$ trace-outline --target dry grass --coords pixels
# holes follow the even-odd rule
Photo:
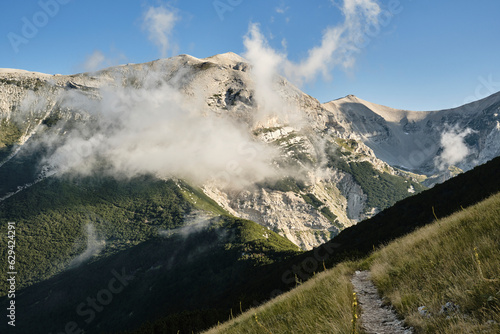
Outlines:
[[[335,333],[344,334],[352,332],[352,312],[353,292],[350,279],[354,270],[354,263],[346,263],[337,266],[325,272],[318,274],[312,279],[289,292],[255,309],[251,309],[235,319],[209,330],[206,334],[223,333],[243,334],[248,333],[286,334],[295,333]]]
[[[421,333],[500,333],[500,193],[471,208],[460,212],[417,231],[388,245],[375,253],[368,259],[374,280],[381,293],[392,303],[400,314],[405,317],[407,323]],[[440,314],[441,306],[451,301],[460,307],[459,311]],[[426,306],[429,314],[421,315],[418,311],[419,306]]]

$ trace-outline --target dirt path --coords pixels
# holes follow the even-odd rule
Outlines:
[[[379,296],[376,288],[370,279],[370,275],[369,271],[356,271],[351,281],[354,287],[354,291],[356,292],[358,301],[362,309],[361,318],[362,328],[369,334],[413,334],[413,329],[404,327],[403,321],[398,320],[394,311],[388,307],[382,306],[382,301]]]

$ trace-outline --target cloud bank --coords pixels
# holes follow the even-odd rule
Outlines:
[[[186,95],[175,77],[166,79],[167,69],[144,68],[137,70],[132,68],[116,70],[114,84],[104,87],[95,95],[73,90],[61,94],[59,104],[61,108],[90,119],[84,123],[76,122],[60,136],[45,135],[45,144],[52,149],[44,162],[60,174],[74,173],[82,175],[89,175],[97,170],[121,177],[131,177],[142,174],[153,174],[163,178],[182,178],[198,184],[215,180],[219,185],[237,188],[278,176],[271,163],[279,156],[278,149],[255,141],[247,126],[222,115],[216,116],[207,110],[206,102]],[[350,64],[350,50],[356,49],[356,42],[364,32],[365,25],[376,23],[380,9],[374,0],[345,0],[340,8],[345,18],[344,22],[326,29],[320,45],[309,50],[307,57],[299,62],[291,62],[286,54],[273,49],[261,32],[258,24],[251,24],[244,40],[246,51],[244,56],[252,63],[252,73],[258,107],[255,113],[259,119],[275,115],[283,115],[289,119],[293,118],[299,108],[283,101],[281,87],[276,85],[280,73],[299,83],[312,80],[319,75],[328,76],[332,68],[338,65],[346,66]],[[178,19],[175,9],[161,7],[149,7],[143,17],[143,27],[148,31],[150,40],[156,44],[164,57],[172,49],[171,34]],[[98,50],[88,60],[88,66],[94,68],[102,65],[106,57]],[[191,74],[187,69],[176,74],[179,82],[188,82]]]
[[[275,175],[271,162],[278,154],[277,150],[254,140],[247,126],[222,115],[218,116],[208,111],[205,101],[191,98],[170,82],[166,82],[163,77],[165,70],[151,71],[142,69],[128,74],[123,78],[117,77],[114,82],[133,81],[135,86],[126,85],[106,86],[99,91],[100,98],[77,91],[68,91],[59,97],[61,108],[86,117],[89,121],[73,124],[63,135],[45,134],[44,143],[53,150],[42,163],[49,165],[60,174],[90,175],[97,170],[119,177],[130,177],[143,174],[153,174],[162,178],[181,178],[199,184],[214,180],[223,186],[238,188]],[[183,80],[190,74],[184,73]]]

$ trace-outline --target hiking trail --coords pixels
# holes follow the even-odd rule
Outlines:
[[[414,332],[412,328],[405,327],[402,321],[398,319],[396,314],[392,308],[383,305],[383,301],[379,296],[376,287],[371,281],[369,271],[356,271],[351,280],[355,290],[357,298],[362,310],[360,320],[361,318],[361,327],[365,330],[367,334],[413,334]]]

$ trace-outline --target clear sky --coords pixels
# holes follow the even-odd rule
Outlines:
[[[304,91],[323,102],[352,94],[369,101],[394,107],[415,110],[433,110],[457,106],[469,101],[481,98],[500,90],[500,0],[312,0],[187,0],[183,1],[123,0],[25,0],[20,1],[1,1],[0,6],[0,68],[16,68],[53,74],[69,74],[124,63],[138,63],[179,54],[188,54],[201,58],[230,51],[240,54],[247,52],[244,41],[251,24],[258,23],[259,31],[270,47],[292,62],[299,62],[307,58],[310,50],[321,45],[325,32],[329,29],[346,23],[345,13],[341,10],[344,2],[359,3],[377,2],[381,8],[376,22],[357,27],[365,39],[363,45],[357,45],[352,57],[355,61],[347,67],[340,64],[329,66],[326,75],[320,73],[300,86]],[[162,20],[155,21],[160,13]]]

